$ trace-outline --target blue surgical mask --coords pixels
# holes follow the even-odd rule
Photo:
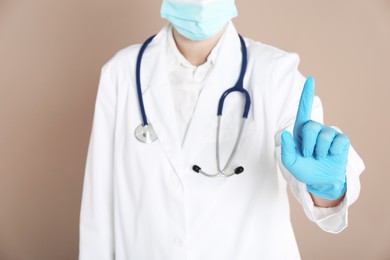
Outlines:
[[[161,11],[161,17],[167,19],[178,32],[185,37],[191,40],[196,41],[209,39],[221,31],[228,21],[237,16],[237,10],[233,0],[163,0]]]

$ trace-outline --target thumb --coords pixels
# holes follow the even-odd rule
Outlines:
[[[287,131],[283,131],[281,135],[281,159],[283,164],[286,168],[290,168],[291,167],[295,164],[297,157],[296,147],[295,144],[294,140],[290,132]]]

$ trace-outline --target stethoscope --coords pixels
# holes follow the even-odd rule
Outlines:
[[[228,173],[227,172],[236,153],[240,142],[247,117],[250,109],[251,101],[248,91],[244,89],[243,82],[247,65],[247,51],[244,40],[241,35],[238,35],[240,40],[242,52],[242,63],[239,77],[236,83],[233,87],[226,90],[221,96],[219,101],[217,114],[218,118],[217,133],[216,152],[216,156],[218,168],[218,173],[208,173],[204,171],[197,165],[193,165],[192,169],[196,172],[204,175],[210,177],[223,176],[228,177],[233,175],[242,173],[245,169],[241,166],[237,167],[232,171]],[[238,136],[231,154],[223,170],[220,163],[219,139],[220,135],[220,125],[225,98],[232,92],[240,92],[245,98],[245,105]],[[151,124],[147,120],[142,94],[140,77],[141,71],[141,65],[142,57],[147,46],[148,46],[155,36],[155,34],[145,41],[141,47],[137,58],[136,69],[136,80],[138,100],[142,118],[142,122],[135,130],[135,136],[141,143],[149,144],[158,139],[158,138]]]

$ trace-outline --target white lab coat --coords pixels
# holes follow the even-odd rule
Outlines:
[[[216,172],[215,148],[217,124],[216,112],[219,98],[224,90],[234,85],[238,77],[241,64],[240,42],[233,24],[229,23],[225,38],[212,71],[200,95],[182,147],[178,134],[174,109],[169,82],[166,71],[167,26],[161,30],[146,50],[142,64],[142,74],[143,96],[147,115],[158,136],[158,140],[151,144],[142,144],[134,137],[134,130],[141,122],[135,82],[135,64],[140,45],[132,45],[120,51],[103,66],[97,95],[93,123],[87,157],[80,220],[80,260],[102,260],[115,259],[150,260],[157,259],[218,260],[300,259],[299,253],[291,224],[287,194],[288,183],[309,218],[326,231],[336,233],[347,227],[347,209],[357,198],[360,190],[359,175],[364,170],[364,164],[351,146],[347,171],[347,194],[342,204],[336,208],[322,209],[314,207],[304,184],[300,183],[287,172],[280,162],[280,133],[282,129],[292,129],[304,78],[297,70],[299,58],[296,54],[288,53],[261,43],[246,39],[248,51],[248,66],[245,78],[245,88],[251,93],[252,105],[240,146],[232,166],[242,165],[246,170],[241,174],[227,178],[208,178],[193,171],[192,165],[197,164],[207,171]],[[221,140],[222,164],[227,160],[236,139],[243,105],[241,95],[232,95],[225,103]],[[320,101],[316,96],[312,119],[322,122],[322,109]]]

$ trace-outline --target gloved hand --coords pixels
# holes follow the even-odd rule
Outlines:
[[[346,193],[346,170],[350,143],[348,137],[332,128],[311,120],[311,113],[314,96],[314,78],[308,77],[305,83],[301,96],[293,132],[293,136],[287,131],[283,131],[281,138],[281,156],[282,162],[286,169],[299,181],[305,183],[309,192],[316,196],[330,200],[335,200],[340,198]]]

